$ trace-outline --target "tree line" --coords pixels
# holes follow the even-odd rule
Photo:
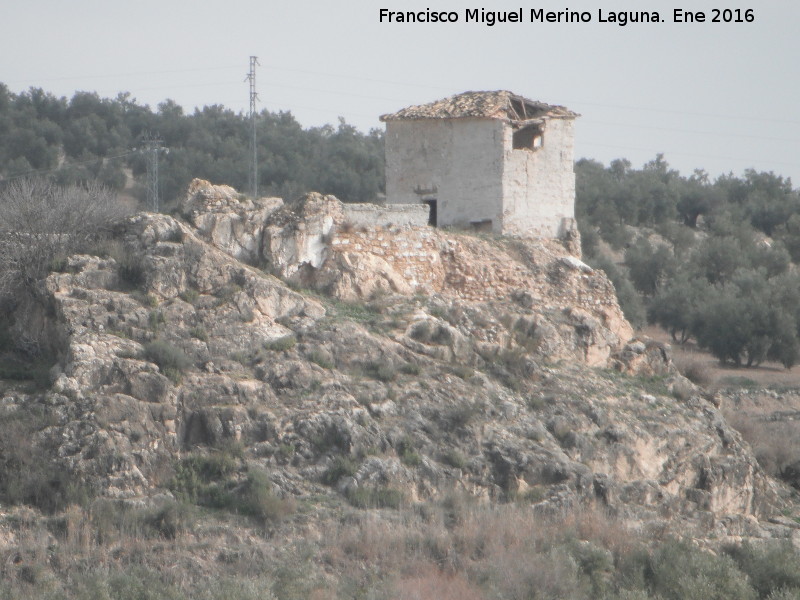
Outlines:
[[[576,208],[586,259],[607,271],[614,281],[625,313],[634,324],[655,323],[668,330],[679,344],[691,338],[726,364],[756,366],[766,360],[777,360],[789,369],[800,357],[800,277],[795,264],[800,261],[800,196],[789,179],[770,173],[747,170],[742,177],[723,175],[713,180],[701,169],[686,177],[669,167],[661,154],[638,170],[625,160],[615,160],[607,167],[591,159],[576,162]]]
[[[46,174],[60,185],[82,185],[89,181],[99,182],[113,190],[123,190],[133,177],[136,193],[143,197],[146,170],[145,157],[137,151],[148,134],[158,134],[171,151],[160,159],[160,193],[168,202],[181,196],[192,178],[199,177],[247,191],[251,157],[250,145],[251,133],[249,116],[218,105],[206,106],[188,114],[172,100],[163,101],[154,110],[124,93],[113,99],[99,97],[96,93],[76,92],[72,98],[58,97],[36,87],[16,95],[0,82],[0,180],[35,174]],[[344,201],[373,202],[383,189],[383,133],[377,129],[364,134],[341,119],[336,126],[303,128],[289,112],[271,112],[263,110],[257,116],[260,194],[292,197],[312,190],[333,194]]]

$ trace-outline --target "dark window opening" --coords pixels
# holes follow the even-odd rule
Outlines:
[[[491,233],[493,229],[492,228],[492,219],[482,219],[484,220],[472,221],[471,220],[470,225],[475,232],[480,232]]]
[[[513,132],[512,147],[515,149],[536,150],[542,146],[543,140],[543,127],[539,124],[533,124],[520,128]]]
[[[422,201],[429,206],[429,212],[428,225],[435,227],[437,226],[437,199],[431,199]]]

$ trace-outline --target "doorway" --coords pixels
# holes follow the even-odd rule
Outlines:
[[[428,225],[435,227],[437,226],[437,199],[430,199],[428,200],[423,200],[424,203],[428,205],[429,209]]]

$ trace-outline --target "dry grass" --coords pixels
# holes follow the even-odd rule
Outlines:
[[[505,598],[552,597],[591,596],[593,583],[583,567],[582,559],[574,556],[573,548],[605,557],[628,552],[643,541],[602,511],[586,510],[551,519],[538,516],[528,507],[511,504],[488,506],[460,497],[451,497],[442,503],[428,506],[425,511],[406,511],[394,522],[367,515],[356,525],[349,523],[327,531],[323,536],[327,543],[322,550],[325,563],[347,578],[356,581],[363,581],[363,564],[381,573],[394,573],[391,598]],[[608,557],[600,568],[612,568]]]
[[[627,578],[661,563],[654,562],[653,540],[633,532],[601,510],[583,509],[548,518],[535,513],[529,505],[480,503],[465,496],[453,495],[443,500],[392,511],[365,511],[346,508],[326,516],[305,512],[271,530],[256,530],[246,519],[208,511],[186,515],[182,526],[166,534],[151,509],[128,507],[106,501],[87,508],[72,506],[58,516],[45,519],[23,509],[0,523],[0,598],[121,598],[239,600],[262,598],[333,600],[358,597],[379,600],[471,600],[513,598],[569,598],[574,600],[663,597],[663,589],[645,590],[650,583]],[[723,589],[729,574],[709,554],[707,569],[683,587],[691,591]],[[689,547],[672,545],[669,560],[695,561]],[[786,550],[787,570],[800,566],[800,557]],[[704,577],[719,572],[726,576],[711,581]],[[741,580],[745,576],[735,570],[730,572]]]
[[[713,387],[742,387],[741,382],[747,382],[758,387],[765,387],[776,386],[800,388],[800,368],[796,367],[788,370],[778,363],[766,362],[758,367],[749,368],[743,367],[721,366],[718,360],[708,353],[698,348],[695,343],[691,340],[682,345],[675,343],[667,332],[656,326],[649,326],[642,329],[641,333],[657,341],[671,345],[673,360],[679,368],[685,364],[694,364],[708,379],[708,384],[698,384]]]
[[[425,599],[450,600],[483,600],[485,597],[479,589],[462,575],[458,574],[448,574],[434,568],[428,567],[418,574],[400,577],[393,587],[394,597],[398,600],[421,600]]]
[[[777,478],[784,478],[787,473],[787,467],[800,464],[800,422],[794,421],[774,421],[766,420],[763,415],[733,410],[726,410],[725,415],[728,422],[732,427],[741,433],[743,438],[749,443],[761,467],[770,475]]]

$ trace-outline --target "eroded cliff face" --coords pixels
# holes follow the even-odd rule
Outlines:
[[[238,195],[230,188],[195,180],[181,209],[202,239],[238,259],[257,265],[285,281],[348,302],[364,302],[382,295],[410,296],[417,294],[434,295],[457,307],[484,307],[487,315],[515,320],[524,316],[525,322],[516,325],[547,349],[542,352],[549,360],[572,360],[605,367],[612,354],[622,349],[633,333],[619,308],[613,287],[602,272],[596,272],[567,251],[564,245],[554,240],[528,240],[490,236],[479,237],[426,227],[396,226],[390,223],[354,226],[348,219],[346,207],[333,197],[313,193],[285,205],[277,199],[262,199],[257,203],[236,200]],[[485,327],[464,321],[461,333],[503,345],[511,334],[506,327]]]
[[[66,342],[51,390],[39,398],[10,393],[2,402],[8,412],[40,405],[53,422],[40,435],[56,461],[88,480],[99,494],[132,499],[168,492],[172,469],[180,453],[209,451],[234,442],[241,443],[247,460],[266,469],[277,493],[287,496],[335,495],[366,487],[396,489],[409,500],[437,498],[455,488],[486,499],[527,498],[539,511],[554,512],[580,504],[603,506],[645,527],[662,527],[667,516],[686,526],[735,536],[759,531],[755,520],[781,505],[774,484],[761,472],[750,450],[698,390],[671,370],[666,348],[628,339],[632,331],[620,312],[609,281],[554,243],[478,237],[422,228],[350,228],[338,200],[313,194],[291,205],[278,200],[240,201],[233,190],[194,181],[184,208],[186,221],[163,215],[139,214],[119,225],[116,258],[72,256],[64,273],[52,273],[43,284],[57,330]],[[331,464],[345,456],[353,468],[330,481]]]

